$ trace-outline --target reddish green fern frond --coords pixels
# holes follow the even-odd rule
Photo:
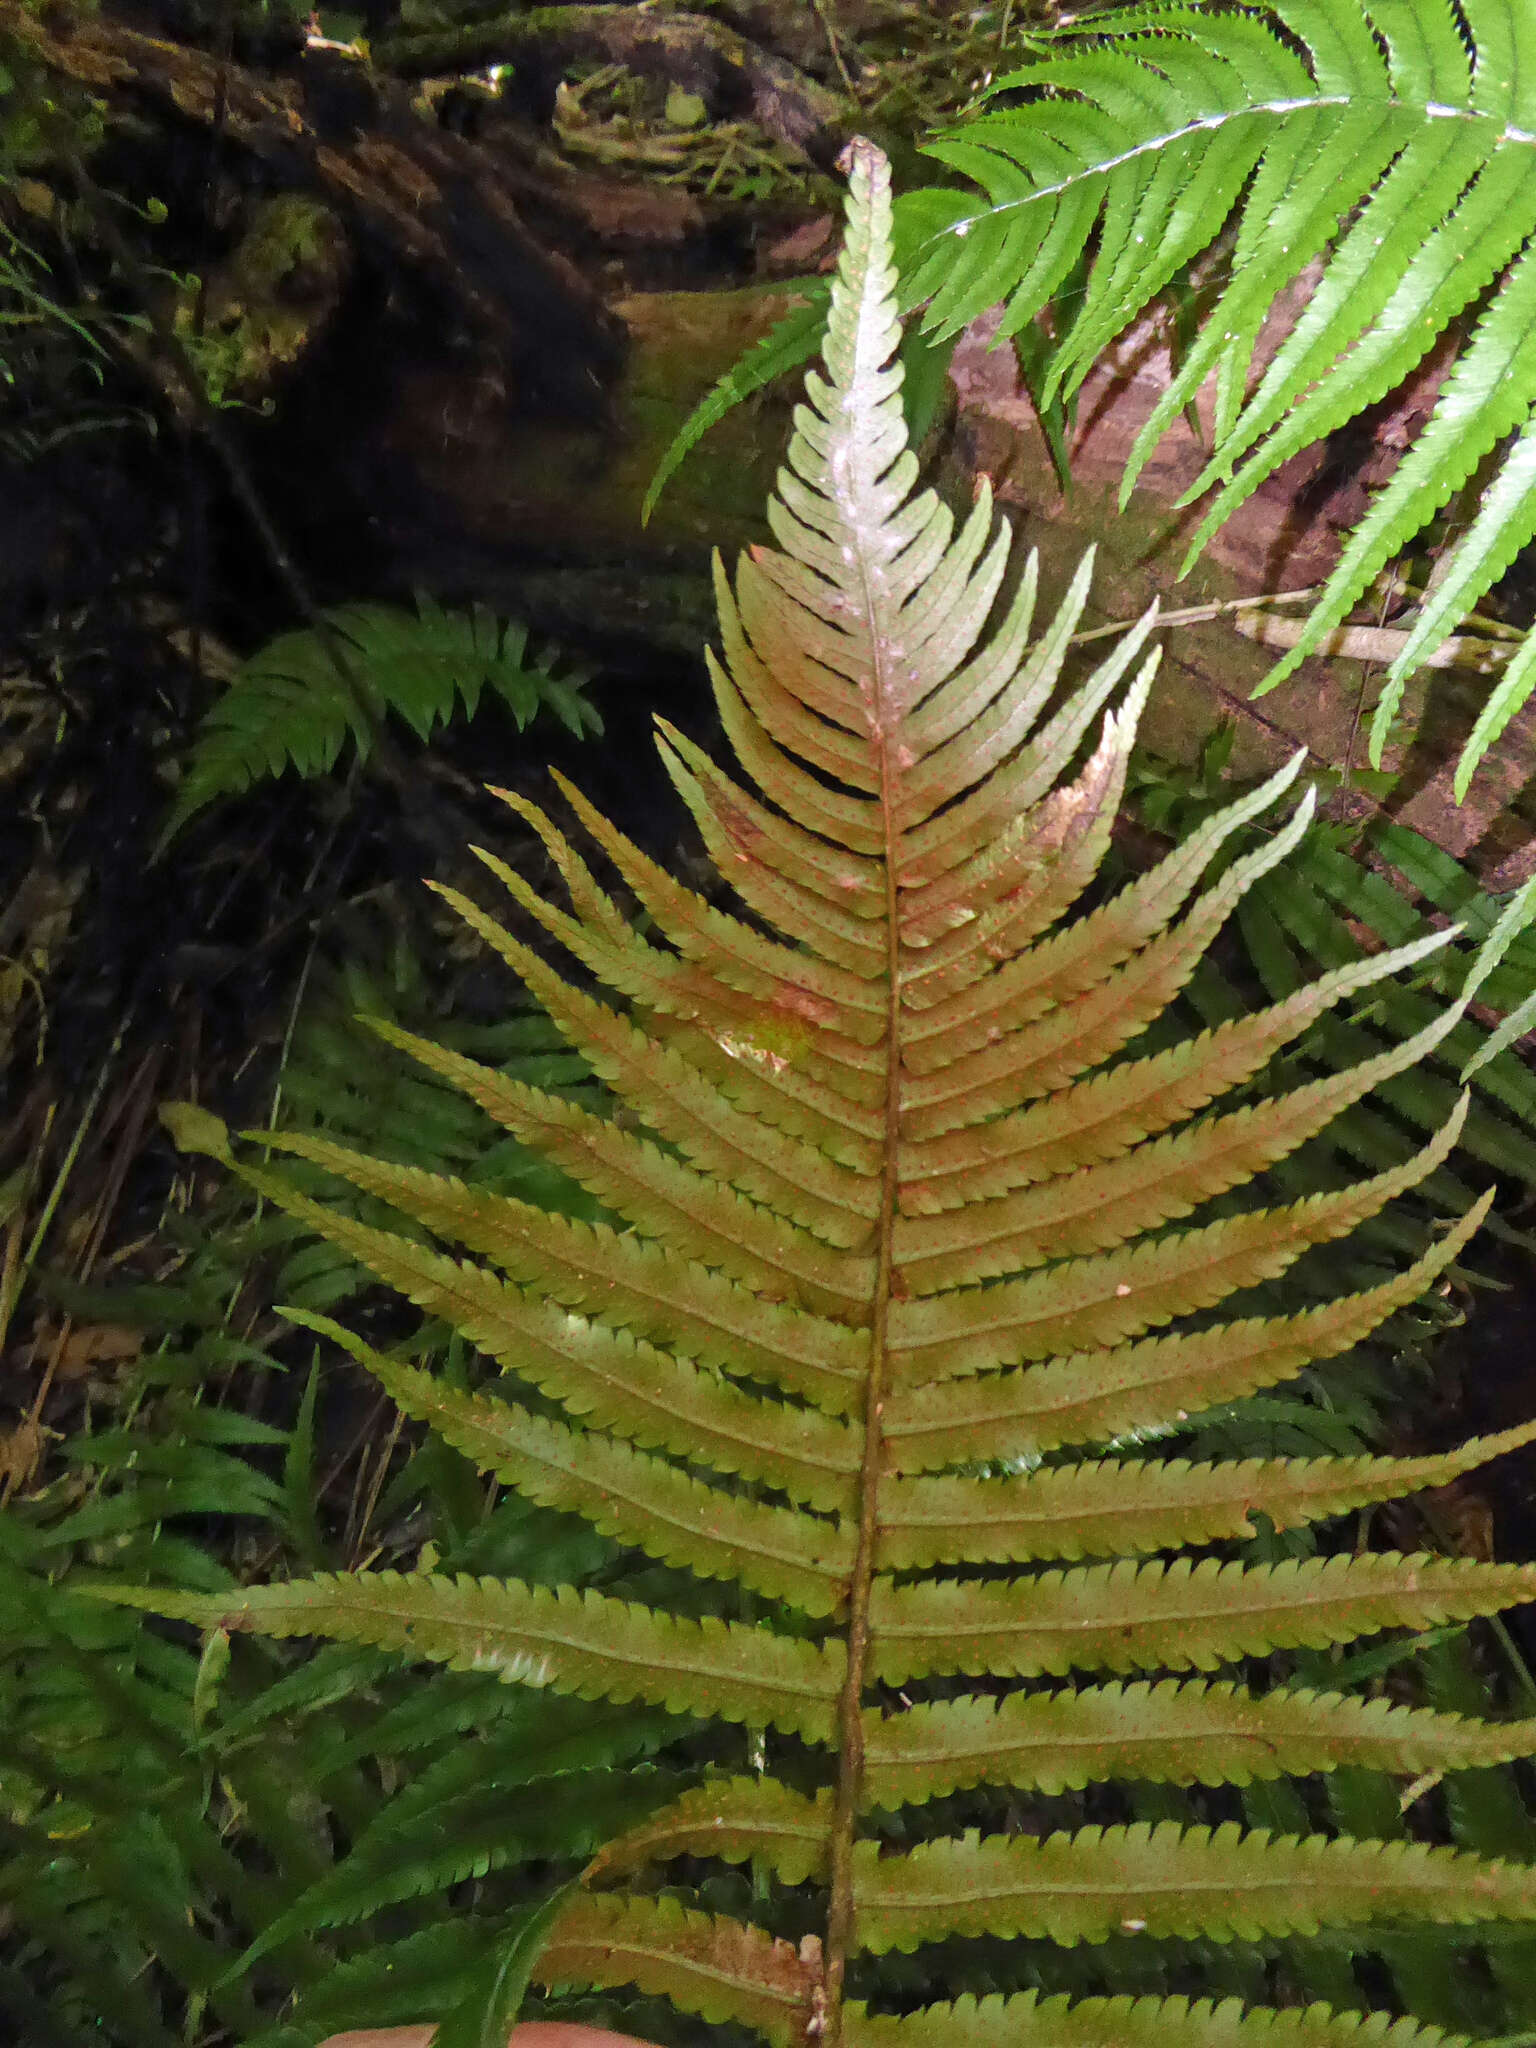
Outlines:
[[[284,1132],[263,1141],[323,1167],[371,1196],[392,1201],[437,1235],[481,1254],[528,1292],[509,1289],[478,1267],[448,1262],[416,1243],[315,1204],[292,1210],[389,1284],[468,1329],[477,1299],[476,1340],[490,1355],[604,1427],[765,1480],[801,1498],[786,1472],[736,1464],[725,1448],[734,1444],[744,1456],[785,1456],[808,1467],[852,1475],[860,1463],[856,1438],[812,1410],[752,1405],[723,1376],[726,1371],[797,1387],[862,1383],[864,1340],[846,1326],[763,1298],[702,1264],[667,1259],[661,1247],[607,1226],[571,1219],[428,1172],[378,1160],[323,1140]],[[667,1345],[604,1345],[604,1329]],[[581,1312],[587,1326],[551,1314],[551,1304]],[[251,1172],[252,1184],[277,1194],[280,1184]],[[804,1494],[810,1505],[840,1505],[841,1489],[835,1502]],[[325,1333],[347,1342],[334,1324]]]
[[[1099,868],[1123,787],[1135,726],[1124,712],[1106,725],[1103,738],[1078,777],[1035,806],[1003,821],[990,846],[924,887],[908,891],[902,900],[906,944],[922,948],[921,981],[943,969],[947,986],[957,980],[962,962],[979,960],[984,974],[992,958],[1019,950],[1072,906]]]
[[[744,2023],[785,2048],[808,2038],[807,2027],[818,2007],[819,1955],[813,1940],[796,1948],[746,1924],[688,1910],[671,1899],[618,1898],[593,1894],[573,1901],[543,1952],[533,1974],[547,1987],[634,1987],[668,1997],[675,2005],[710,2021]]]
[[[752,1861],[771,1869],[780,1881],[795,1885],[824,1874],[830,1819],[830,1797],[824,1791],[810,1798],[770,1778],[711,1779],[690,1789],[602,1849],[588,1867],[588,1880],[686,1855],[712,1856],[728,1862]]]
[[[1344,997],[1441,949],[1453,935],[1444,931],[1326,976],[1282,1003],[1228,1023],[1145,1059],[1129,1060],[1074,1082],[1086,1062],[1114,1053],[1177,995],[1216,927],[1191,946],[1187,922],[1166,944],[1146,947],[1133,966],[1042,1019],[1030,1036],[1034,1070],[1020,1077],[1022,1097],[1041,1097],[1023,1109],[906,1148],[902,1212],[917,1215],[998,1194],[1090,1160],[1113,1158],[1133,1143],[1183,1120],[1226,1091],[1250,1079],[1268,1059]]]
[[[882,1017],[878,988],[807,951],[770,943],[750,925],[727,915],[683,887],[596,812],[573,786],[559,778],[574,811],[683,959],[704,959],[712,975],[762,1001],[788,1025],[798,1018],[824,1032],[838,1028],[856,1048],[879,1037],[870,1020]],[[840,873],[839,898],[851,901],[859,882]],[[518,806],[532,823],[539,815],[534,806]],[[870,1054],[863,1054],[862,1065],[871,1066]]]
[[[658,749],[670,778],[697,821],[708,854],[746,904],[782,930],[793,930],[814,938],[827,918],[866,909],[874,917],[884,913],[883,876],[877,863],[836,847],[770,809],[720,770],[693,741],[658,717]]]
[[[845,1660],[838,1644],[821,1645],[714,1619],[680,1619],[597,1594],[528,1587],[515,1581],[379,1571],[335,1574],[215,1596],[116,1588],[110,1597],[123,1604],[231,1630],[255,1630],[278,1637],[329,1634],[459,1669],[494,1673],[508,1680],[619,1702],[639,1700],[678,1711],[711,1713],[753,1727],[777,1727],[823,1744],[831,1741]]]
[[[655,1145],[575,1104],[507,1078],[471,1060],[391,1027],[379,1027],[381,1034],[416,1054],[426,1066],[460,1087],[509,1130],[562,1167],[603,1204],[648,1238],[662,1241],[741,1282],[772,1301],[793,1301],[814,1312],[852,1320],[868,1302],[873,1271],[870,1259],[837,1252],[791,1221],[751,1202],[726,1185],[696,1173]]]
[[[1418,1186],[1451,1152],[1465,1106],[1421,1152],[1356,1184],[1277,1203],[1264,1179],[1350,1105],[1444,1040],[1463,1004],[1337,1078],[1212,1110],[1337,1003],[1425,960],[1452,935],[1433,933],[1181,1044],[1141,1046],[1247,890],[1295,849],[1312,799],[1274,816],[1301,771],[1295,759],[1127,887],[1093,897],[1155,656],[1145,618],[1086,679],[1067,679],[1088,564],[1034,642],[1035,564],[1009,596],[1008,541],[984,489],[962,519],[918,483],[899,404],[887,168],[861,143],[825,358],[798,412],[765,547],[720,581],[716,703],[738,774],[665,726],[661,754],[719,875],[689,889],[563,784],[579,833],[507,794],[564,894],[546,901],[512,859],[483,857],[518,912],[516,933],[454,891],[443,895],[533,991],[622,1105],[614,1118],[383,1025],[382,1034],[579,1182],[604,1213],[588,1223],[300,1136],[274,1143],[411,1220],[397,1232],[318,1205],[260,1166],[252,1183],[503,1368],[501,1388],[451,1385],[307,1317],[477,1467],[669,1568],[637,1578],[649,1601],[431,1573],[337,1575],[216,1597],[119,1595],[203,1623],[360,1642],[518,1682],[707,1717],[750,1730],[753,1773],[704,1777],[595,1859],[539,1966],[545,1985],[633,1985],[791,2048],[1441,2048],[1449,2038],[1402,2021],[1184,2000],[1025,1996],[884,2012],[910,1992],[879,1957],[964,1935],[1030,1939],[1028,1967],[1052,1982],[1049,1944],[1278,1938],[1294,1930],[1536,1918],[1536,1873],[1427,1845],[1142,1823],[1003,1834],[985,1792],[1094,1796],[1070,1811],[1114,1815],[1119,1781],[1224,1788],[1354,1766],[1409,1775],[1477,1769],[1536,1752],[1536,1732],[1288,1685],[1297,1653],[1491,1613],[1536,1597],[1536,1568],[1421,1555],[1232,1553],[1252,1533],[1320,1523],[1472,1469],[1536,1427],[1424,1457],[1162,1457],[1148,1440],[1349,1349],[1443,1274],[1487,1211],[1487,1196],[1397,1278],[1288,1314],[1243,1297]],[[750,1897],[763,1926],[684,1903]],[[702,1876],[718,1863],[751,1863],[754,1885]]]
[[[1121,1672],[1173,1669],[1207,1670],[1273,1649],[1321,1649],[1387,1628],[1424,1626],[1486,1614],[1536,1597],[1536,1566],[1483,1564],[1469,1559],[1383,1553],[1306,1559],[1251,1566],[1212,1558],[1140,1565],[1127,1561],[984,1583],[938,1579],[900,1586],[877,1580],[871,1599],[871,1675],[891,1685],[948,1675],[1056,1676],[1075,1669]]]
[[[1415,1459],[1371,1456],[1225,1460],[1215,1463],[1099,1461],[980,1481],[972,1477],[938,1476],[890,1480],[882,1492],[880,1562],[886,1570],[922,1570],[955,1563],[1004,1563],[1129,1555],[1256,1535],[1256,1514],[1282,1530],[1347,1513],[1365,1505],[1439,1486],[1536,1438],[1536,1423],[1463,1444],[1454,1451]]]
[[[500,862],[481,855],[512,892],[590,970],[631,1001],[644,1003],[653,1013],[653,1033],[678,1052],[733,1104],[789,1136],[814,1141],[840,1162],[867,1176],[875,1170],[879,1155],[879,1078],[867,1049],[814,1027],[815,999],[801,991],[797,1015],[781,982],[768,1002],[747,997],[688,962],[632,937],[622,948],[592,934],[575,919],[559,915]]]
[[[1183,986],[1245,889],[1298,844],[1311,812],[1306,801],[1270,845],[1243,857],[1182,923],[1145,947],[1117,943],[1115,955],[1126,962],[1119,972],[1095,977],[1087,972],[1075,946],[1054,947],[1050,962],[1017,961],[984,984],[979,997],[967,988],[959,999],[939,1005],[924,1021],[936,1031],[946,1031],[963,1070],[936,1073],[912,1105],[913,1138],[921,1139],[990,1117],[999,1109],[1041,1095],[1112,1056],[1163,1010]],[[1015,1067],[1003,1099],[995,1048],[1007,1034],[1014,1034]],[[926,1059],[919,1043],[912,1065],[923,1073]],[[932,996],[938,976],[931,976],[926,991]]]
[[[1326,1127],[1334,1117],[1380,1082],[1409,1067],[1441,1041],[1460,1018],[1461,1006],[1453,1006],[1421,1033],[1374,1059],[1272,1100],[1206,1121],[1154,1142],[1134,1142],[1116,1133],[1126,1147],[1120,1154],[1035,1183],[1018,1192],[943,1212],[897,1218],[896,1250],[912,1294],[925,1294],[1011,1272],[1046,1257],[1079,1255],[1124,1244],[1170,1220],[1186,1217],[1207,1200],[1249,1181]],[[1115,1143],[1102,1124],[1096,1134],[1099,1145]]]
[[[741,1497],[691,1476],[677,1465],[615,1440],[536,1416],[510,1403],[444,1388],[434,1376],[378,1359],[373,1368],[381,1385],[407,1416],[429,1424],[448,1444],[483,1470],[543,1505],[581,1515],[599,1530],[666,1563],[683,1565],[705,1578],[728,1579],[811,1614],[826,1615],[841,1607],[852,1558],[846,1523]]]
[[[1347,1233],[1444,1163],[1465,1112],[1465,1097],[1454,1119],[1425,1147],[1404,1164],[1349,1188],[1230,1218],[1103,1255],[1064,1259],[1044,1274],[892,1302],[889,1313],[890,1384],[896,1388],[963,1376],[1032,1358],[1040,1359],[1091,1346],[1110,1346],[1282,1274],[1305,1249]],[[1041,1265],[1048,1248],[1022,1245],[1019,1265]]]
[[[1001,1460],[1157,1431],[1188,1421],[1193,1414],[1291,1378],[1309,1362],[1332,1357],[1361,1341],[1395,1310],[1418,1298],[1455,1257],[1485,1217],[1491,1200],[1486,1195],[1443,1241],[1399,1277],[1352,1296],[1288,1317],[1250,1318],[1213,1328],[1045,1360],[1026,1371],[995,1372],[969,1382],[928,1384],[892,1393],[882,1419],[890,1470],[918,1472],[989,1458]]]

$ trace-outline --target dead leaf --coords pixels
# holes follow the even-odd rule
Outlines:
[[[31,1478],[40,1456],[43,1440],[43,1430],[37,1422],[29,1419],[0,1434],[0,1479],[8,1489],[18,1490],[24,1488]]]
[[[144,1331],[110,1324],[76,1326],[70,1331],[57,1355],[55,1370],[63,1378],[81,1378],[94,1366],[136,1359],[143,1350]]]

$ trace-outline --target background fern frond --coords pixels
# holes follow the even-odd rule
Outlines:
[[[0,1789],[0,1892],[6,1921],[0,2028],[40,2042],[179,2048],[193,2012],[210,2040],[308,2048],[326,2031],[333,1980],[362,2009],[408,2018],[424,1997],[447,2015],[479,2000],[519,1937],[600,1840],[676,1793],[678,1773],[651,1764],[689,1729],[675,1716],[558,1700],[464,1673],[425,1694],[380,1653],[352,1648],[292,1653],[212,1631],[190,1644],[85,1596],[81,1582],[109,1549],[118,1575],[204,1593],[229,1590],[228,1546],[320,1571],[348,1553],[336,1499],[351,1489],[336,1452],[353,1394],[331,1365],[294,1374],[269,1313],[244,1323],[254,1274],[318,1304],[356,1298],[368,1277],[330,1246],[231,1182],[207,1211],[173,1217],[168,1277],[48,1288],[79,1316],[146,1333],[140,1361],[94,1387],[85,1423],[51,1454],[48,1483],[13,1496],[0,1519],[0,1703],[8,1729]],[[476,1109],[401,1066],[353,1009],[433,1027],[499,1069],[594,1101],[589,1072],[538,1016],[466,1019],[387,912],[384,936],[355,918],[346,961],[317,963],[286,1051],[281,1111],[296,1129],[371,1140],[398,1159],[581,1212],[581,1192],[508,1138],[490,1145]],[[427,1543],[448,1568],[511,1570],[553,1586],[615,1567],[617,1553],[585,1527],[512,1496],[490,1502],[472,1470],[441,1443],[404,1437],[379,1489],[375,1527],[387,1555],[414,1563]],[[412,1351],[461,1377],[463,1344],[429,1326]],[[347,1211],[367,1204],[314,1170],[317,1198]],[[504,1789],[494,1822],[483,1793],[488,1777]]]
[[[290,769],[309,778],[332,770],[350,741],[359,762],[369,758],[378,724],[393,713],[423,741],[460,712],[473,717],[487,689],[506,705],[520,731],[542,710],[550,711],[576,737],[601,731],[601,719],[584,694],[588,673],[557,651],[535,649],[524,626],[497,618],[483,606],[451,612],[423,594],[414,615],[389,605],[356,603],[325,612],[326,631],[303,628],[284,634],[244,662],[209,715],[187,760],[161,840],[162,847],[210,802]],[[338,638],[363,700],[338,671],[331,636]]]
[[[1457,355],[1423,431],[1358,524],[1292,647],[1263,684],[1272,689],[1340,621],[1377,575],[1492,458],[1482,498],[1390,674],[1370,734],[1377,766],[1409,673],[1438,647],[1536,533],[1536,478],[1528,417],[1536,397],[1536,352],[1530,348],[1536,196],[1532,17],[1518,0],[1424,0],[1341,9],[1312,0],[1268,0],[1244,11],[1197,5],[1111,9],[1052,39],[1045,55],[993,83],[990,109],[929,145],[930,153],[983,188],[985,205],[923,202],[931,248],[920,272],[933,328],[950,334],[1002,299],[1002,335],[1021,333],[1053,298],[1094,230],[1099,244],[1079,299],[1056,304],[1060,328],[1040,394],[1046,404],[1078,387],[1103,349],[1232,224],[1231,270],[1129,458],[1126,493],[1161,435],[1209,376],[1216,381],[1210,460],[1189,497],[1216,491],[1185,562],[1284,460],[1356,417],[1403,380],[1458,321]],[[1249,377],[1259,330],[1280,296],[1316,260],[1323,268],[1294,327],[1257,380]],[[1532,668],[1516,658],[1461,759],[1459,789],[1530,687]]]
[[[799,368],[815,354],[826,325],[827,287],[823,281],[807,281],[800,286],[805,301],[787,313],[720,377],[690,413],[664,451],[646,491],[641,510],[642,525],[647,523],[667,483],[705,434],[729,412],[790,371]]]

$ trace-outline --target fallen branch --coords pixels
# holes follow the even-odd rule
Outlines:
[[[1411,636],[1408,628],[1356,625],[1336,627],[1310,651],[1320,658],[1345,659],[1386,665],[1394,662]],[[1521,644],[1521,639],[1462,634],[1449,637],[1421,658],[1419,667],[1493,673],[1503,666]],[[1261,615],[1233,617],[1233,626],[1247,638],[1267,647],[1289,649],[1299,643],[1308,622]]]

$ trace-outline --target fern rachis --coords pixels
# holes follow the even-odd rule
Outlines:
[[[1051,711],[1087,574],[1031,645],[1032,573],[987,636],[1002,570],[985,493],[961,528],[917,481],[900,414],[886,165],[861,143],[822,377],[812,376],[771,516],[777,542],[721,583],[720,716],[757,796],[672,732],[667,766],[752,922],[683,888],[572,792],[583,825],[669,944],[638,934],[563,832],[520,799],[569,889],[564,911],[494,861],[504,886],[622,1007],[579,988],[465,899],[456,900],[640,1121],[633,1129],[401,1032],[388,1034],[586,1186],[614,1222],[586,1223],[304,1136],[275,1142],[393,1204],[470,1259],[310,1203],[265,1168],[239,1170],[423,1308],[445,1317],[538,1397],[461,1390],[329,1327],[400,1404],[489,1472],[673,1568],[676,1602],[426,1572],[338,1574],[211,1599],[119,1593],[160,1612],[282,1635],[330,1635],[512,1680],[715,1718],[750,1730],[759,1775],[707,1777],[600,1854],[537,1965],[544,1983],[632,1984],[789,2044],[1337,2048],[1382,2036],[1356,2013],[1038,1993],[895,2011],[879,1958],[964,1934],[1076,1947],[1138,1931],[1160,1940],[1271,1940],[1320,1927],[1536,1918],[1536,1870],[1418,1843],[1137,1820],[1001,1834],[981,1787],[1033,1796],[1126,1780],[1219,1787],[1361,1764],[1412,1774],[1478,1768],[1536,1750],[1536,1730],[1216,1673],[1237,1661],[1488,1613],[1536,1595],[1536,1568],[1390,1553],[1258,1561],[1212,1549],[1256,1525],[1298,1526],[1446,1478],[1536,1432],[1522,1429],[1438,1458],[1343,1457],[1207,1463],[1117,1452],[1114,1438],[1163,1430],[1352,1345],[1445,1269],[1486,1211],[1486,1198],[1397,1280],[1290,1315],[1245,1314],[1242,1295],[1419,1182],[1451,1149],[1458,1118],[1407,1164],[1321,1196],[1212,1216],[1203,1205],[1252,1178],[1450,1027],[1459,1011],[1362,1072],[1233,1112],[1207,1109],[1334,1003],[1430,953],[1448,934],[1387,952],[1169,1052],[1137,1049],[1242,893],[1289,856],[1308,810],[1202,890],[1207,863],[1294,780],[1295,764],[1211,821],[1148,875],[1074,917],[1105,850],[1154,656],[1143,627]],[[654,1880],[680,1857],[753,1863],[761,1922],[685,1904]],[[784,1887],[824,1886],[821,1939],[788,1939]],[[924,1828],[925,1807],[973,1796],[970,1829]],[[1129,675],[1074,778],[1081,742]],[[1403,2022],[1398,2048],[1445,2038]]]

